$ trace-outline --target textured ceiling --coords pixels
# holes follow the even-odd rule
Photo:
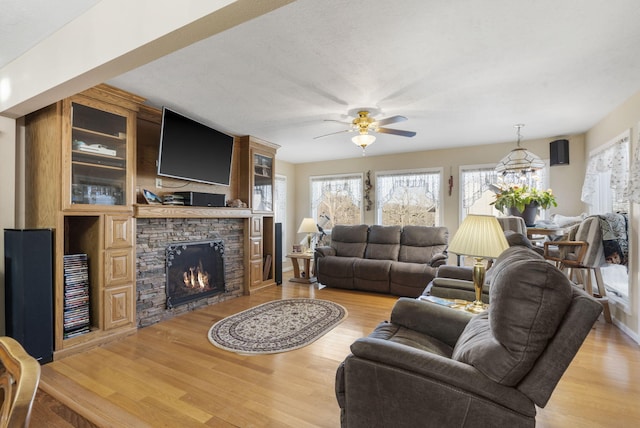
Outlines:
[[[64,2],[48,0],[0,0],[0,68],[10,62],[72,20],[99,2],[101,0],[64,0]]]
[[[346,129],[344,125],[324,119],[351,121],[350,115],[362,107],[375,109],[378,118],[404,114],[409,120],[389,126],[418,132],[413,138],[377,134],[378,140],[367,149],[367,156],[502,142],[515,141],[514,123],[524,123],[523,139],[552,138],[586,131],[616,107],[640,89],[638,43],[640,39],[640,7],[637,0],[541,0],[526,2],[507,0],[405,0],[401,2],[353,0],[300,0],[112,79],[108,83],[147,98],[157,108],[164,105],[234,135],[252,135],[282,145],[277,158],[296,163],[361,156],[361,150],[349,141],[354,134],[342,133],[319,139],[313,137]],[[74,1],[69,17],[91,6],[95,1]],[[24,38],[28,22],[14,31]],[[5,60],[5,48],[0,46],[0,59]],[[35,41],[53,30],[49,26]],[[57,25],[65,23],[64,14]]]

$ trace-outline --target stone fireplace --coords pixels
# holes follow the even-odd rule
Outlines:
[[[136,304],[137,326],[144,327],[171,318],[176,315],[243,295],[245,278],[244,256],[245,252],[244,248],[245,220],[241,218],[137,218],[136,229],[136,293]],[[222,240],[224,244],[223,270],[224,274],[223,284],[218,291],[210,294],[202,294],[179,305],[167,306],[167,247],[196,242],[207,242]],[[205,266],[205,270],[211,274],[212,269]]]
[[[168,245],[166,251],[166,293],[167,297],[166,304],[169,309],[201,298],[214,295],[225,291],[224,260],[224,243],[222,239],[201,242],[187,242]]]

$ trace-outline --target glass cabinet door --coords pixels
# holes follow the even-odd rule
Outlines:
[[[108,205],[125,205],[127,200],[126,194],[127,164],[127,117],[73,102],[71,106],[71,204]]]
[[[273,209],[273,158],[265,155],[254,153],[253,158],[253,190],[252,209],[255,211],[266,211],[271,212]]]

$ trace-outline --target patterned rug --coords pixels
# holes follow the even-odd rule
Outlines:
[[[220,348],[242,354],[266,354],[282,352],[297,349],[307,345],[319,338],[339,324],[347,315],[346,309],[340,305],[326,300],[300,298],[277,300],[265,303],[225,318],[214,324],[209,331],[208,336],[211,343]]]

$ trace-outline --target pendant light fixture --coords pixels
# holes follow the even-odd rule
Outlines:
[[[526,174],[544,168],[545,164],[539,157],[525,148],[520,146],[521,136],[520,130],[525,124],[517,124],[513,126],[517,129],[517,147],[504,157],[498,164],[495,169],[496,173],[504,175],[515,173]]]

